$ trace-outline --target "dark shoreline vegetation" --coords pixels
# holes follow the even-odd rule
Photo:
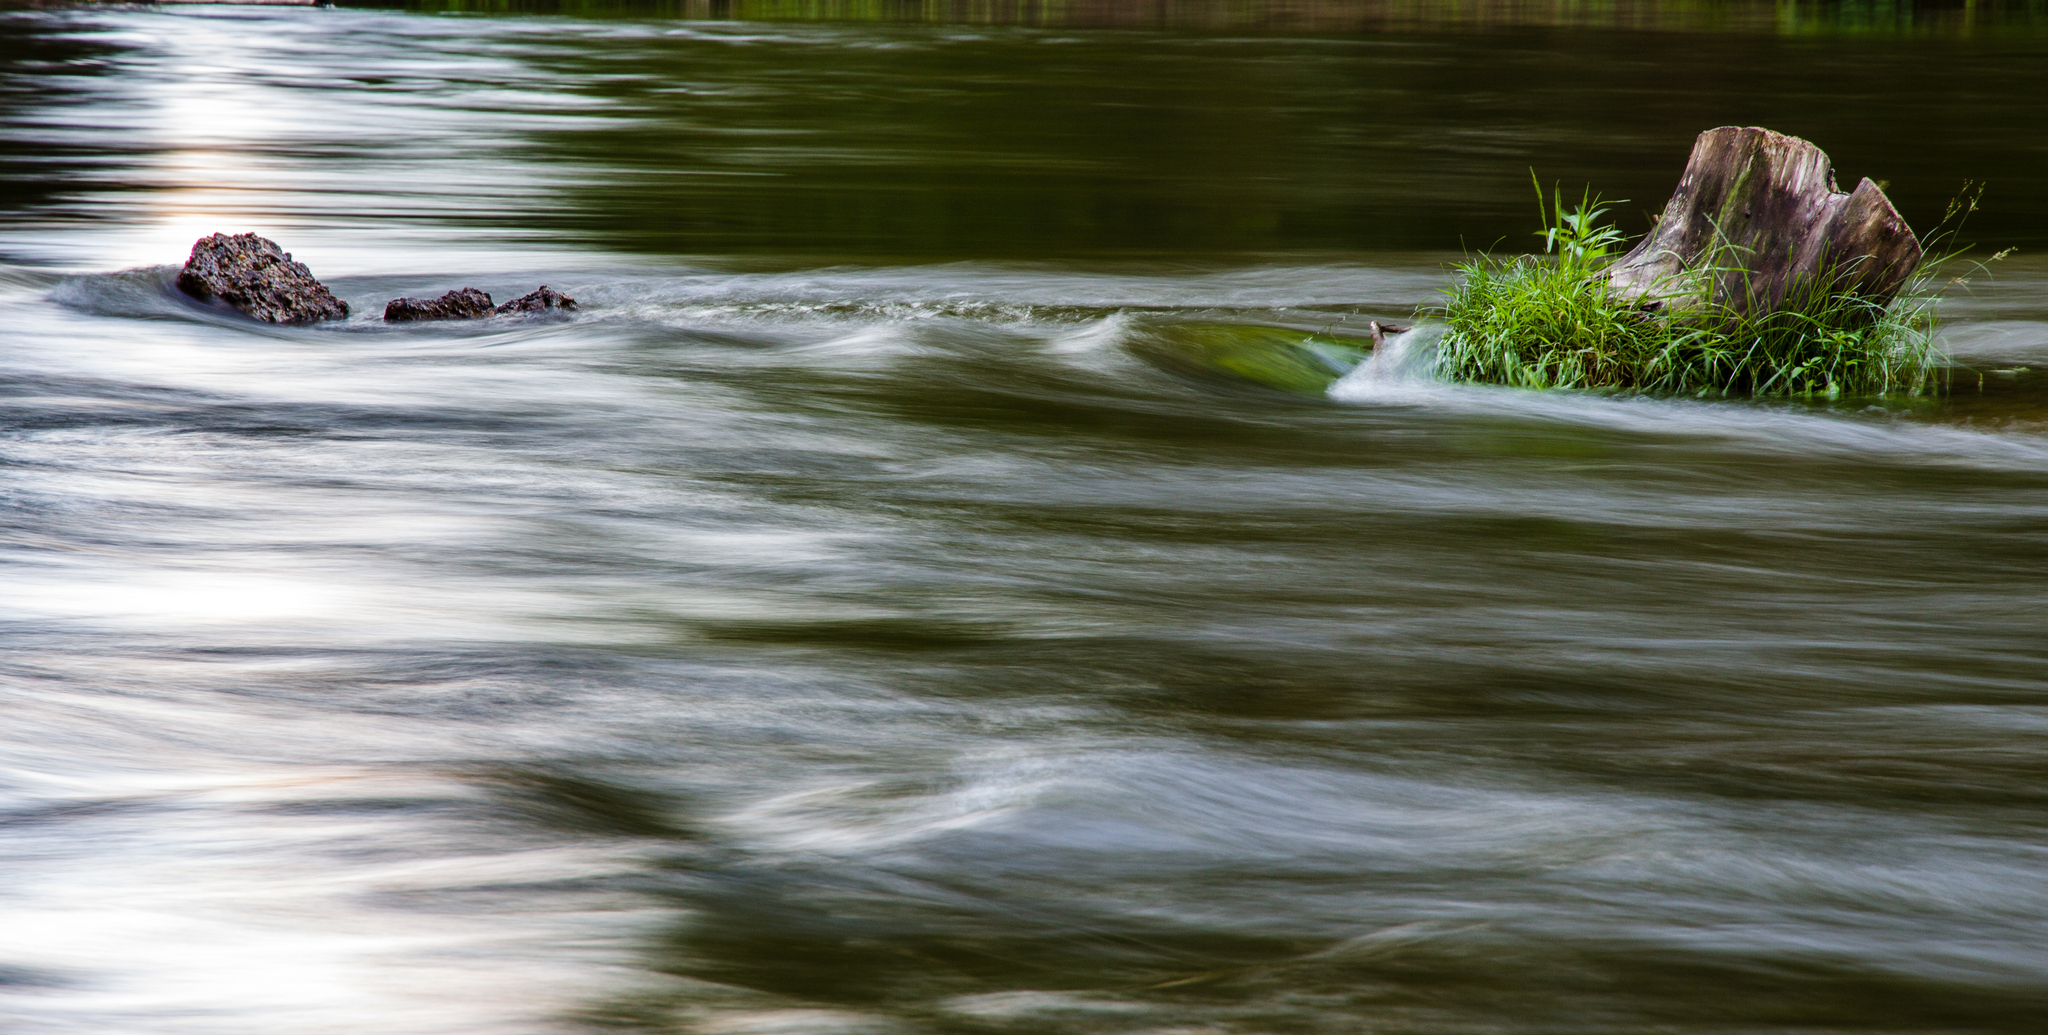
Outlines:
[[[1893,299],[1872,300],[1842,289],[1845,271],[1833,270],[1798,283],[1780,305],[1762,309],[1715,299],[1715,279],[1744,273],[1745,254],[1726,243],[1716,248],[1710,261],[1661,286],[1653,305],[1617,288],[1607,275],[1625,237],[1601,219],[1608,210],[1590,193],[1571,211],[1553,197],[1545,228],[1546,254],[1501,258],[1485,254],[1459,262],[1446,302],[1422,312],[1445,323],[1434,366],[1444,379],[1522,387],[1632,390],[1658,394],[1847,397],[1939,392],[1948,360],[1935,338],[1937,304],[1945,290],[1967,286],[1968,277],[1950,272],[1964,261],[1960,251],[1928,255]],[[1954,201],[1933,241],[1952,240],[1982,194],[1981,188]]]
[[[1164,29],[1190,31],[1253,30],[1325,32],[1452,31],[1521,28],[1760,33],[1780,35],[1963,35],[2048,25],[2048,0],[1794,0],[1615,0],[1592,4],[1558,0],[1486,0],[1478,3],[1448,4],[1426,0],[976,0],[339,0],[338,6],[484,14],[551,14],[774,22],[888,22],[1027,27]]]

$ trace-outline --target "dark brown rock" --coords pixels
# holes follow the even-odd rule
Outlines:
[[[1827,154],[1806,140],[1755,127],[1720,127],[1699,135],[1682,178],[1653,231],[1608,270],[1614,287],[1649,300],[1678,292],[1684,272],[1715,266],[1712,299],[1737,312],[1775,311],[1796,290],[1827,277],[1829,293],[1853,295],[1883,304],[1906,282],[1922,258],[1922,245],[1876,184],[1864,178],[1851,193],[1839,192]]]
[[[495,312],[501,314],[541,312],[555,309],[573,310],[577,307],[574,299],[553,290],[544,285],[533,292],[497,307]]]
[[[395,299],[387,303],[384,312],[384,319],[389,322],[480,318],[493,314],[493,304],[490,294],[468,287],[445,294],[436,299],[428,300],[407,297]]]
[[[176,282],[183,292],[202,301],[220,301],[262,322],[292,324],[342,318],[348,314],[348,307],[313,276],[308,268],[271,241],[253,233],[229,236],[217,233],[197,241]]]

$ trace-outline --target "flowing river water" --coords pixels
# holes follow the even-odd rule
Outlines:
[[[1187,20],[1024,6],[871,5],[893,20],[762,20],[802,4],[547,13],[265,8],[49,8],[0,14],[0,1028],[25,1035],[433,1035],[615,1031],[735,1033],[2032,1032],[2048,1011],[2048,262],[2048,18],[2038,6],[1452,6],[1216,5]],[[1808,135],[1928,229],[1966,177],[1990,182],[1973,254],[2020,246],[1945,306],[1956,371],[1943,398],[1880,404],[1681,400],[1448,386],[1384,356],[1315,398],[1163,364],[1146,344],[1177,325],[1219,321],[1350,333],[1430,303],[1461,247],[1523,249],[1536,222],[1530,175],[1615,196],[1632,232],[1662,203],[1698,130],[1735,122]],[[263,327],[186,302],[168,286],[194,237],[256,229],[305,259],[356,311],[328,326]],[[475,285],[503,301],[545,282],[582,302],[558,318],[384,326],[383,301]]]

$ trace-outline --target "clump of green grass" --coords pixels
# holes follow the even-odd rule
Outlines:
[[[1713,285],[1733,274],[1740,281],[1743,257],[1728,247],[1656,292],[1652,304],[1611,288],[1605,273],[1626,240],[1602,219],[1608,210],[1589,192],[1569,211],[1554,193],[1544,212],[1545,254],[1499,259],[1484,255],[1456,265],[1459,278],[1436,314],[1448,325],[1438,350],[1438,374],[1449,379],[1533,388],[1609,389],[1696,395],[1860,397],[1934,392],[1946,360],[1934,340],[1935,304],[1944,286],[1943,268],[1954,254],[1927,260],[1894,299],[1882,305],[1847,292],[1841,270],[1801,282],[1777,308],[1743,306],[1715,300]],[[1976,205],[1968,194],[1950,212],[1944,226]]]

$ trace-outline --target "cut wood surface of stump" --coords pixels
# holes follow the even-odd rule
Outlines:
[[[1852,192],[1839,192],[1828,155],[1808,141],[1758,127],[1722,127],[1700,133],[1680,181],[1652,232],[1607,271],[1615,289],[1651,301],[1681,293],[1687,274],[1714,265],[1712,300],[1739,313],[1774,311],[1816,278],[1833,278],[1829,293],[1851,295],[1883,305],[1905,284],[1922,258],[1922,244],[1877,185],[1865,177]]]

